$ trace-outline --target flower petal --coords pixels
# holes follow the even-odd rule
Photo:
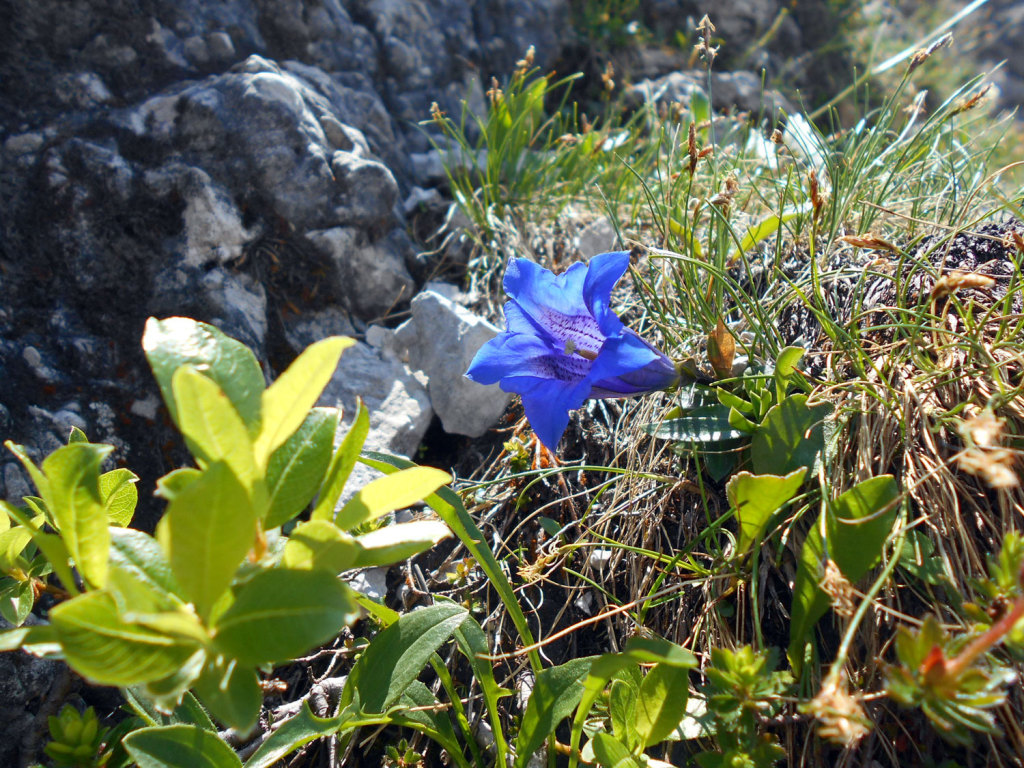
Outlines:
[[[629,329],[625,329],[622,333],[606,341],[591,370],[591,381],[596,382],[638,370],[657,360],[661,353],[649,345]]]
[[[667,356],[627,327],[623,333],[607,342],[601,356],[595,362],[591,372],[592,391],[590,396],[595,398],[622,397],[667,389],[678,382],[679,374]]]
[[[504,285],[506,291],[522,314],[511,318],[506,304],[506,316],[510,331],[520,319],[529,320],[541,336],[549,340],[554,348],[564,349],[570,341],[572,346],[596,355],[604,341],[605,335],[582,297],[588,268],[583,262],[574,264],[562,274],[556,275],[525,259],[512,259],[506,272]],[[514,329],[525,333],[523,326],[519,325]]]
[[[535,336],[555,344],[550,333],[517,304],[515,300],[510,300],[504,304],[504,313],[508,332]]]
[[[610,336],[618,332],[624,325],[610,308],[610,298],[613,288],[625,273],[629,265],[629,252],[611,252],[597,255],[590,260],[586,277],[582,291],[584,302],[589,312],[596,320],[604,336]]]
[[[506,332],[483,345],[474,357],[465,375],[473,381],[483,384],[493,384],[511,376],[531,376],[538,375],[538,365],[536,361],[552,354],[549,346],[536,336]]]
[[[592,386],[590,398],[612,398],[627,397],[646,393],[665,390],[677,384],[680,376],[669,360],[659,358],[643,368],[617,376],[597,381]]]
[[[587,312],[583,299],[583,287],[587,272],[587,266],[582,263],[574,264],[561,274],[557,275],[533,262],[523,258],[510,259],[505,275],[503,284],[506,294],[516,301],[524,311],[536,320],[540,320],[539,310],[543,308],[555,311],[565,315],[573,315]]]
[[[524,377],[510,382],[520,394],[527,419],[540,440],[550,450],[555,451],[569,421],[569,411],[579,408],[587,398],[590,388],[589,382],[583,380],[574,386],[567,386],[562,382],[540,379],[536,379],[531,382]]]

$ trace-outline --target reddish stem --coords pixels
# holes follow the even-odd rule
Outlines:
[[[996,645],[1011,631],[1013,627],[1024,615],[1024,594],[1016,599],[1011,609],[1007,612],[984,633],[976,638],[956,657],[946,664],[946,674],[953,677],[957,676],[969,667],[977,658]]]

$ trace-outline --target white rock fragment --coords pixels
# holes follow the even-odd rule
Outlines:
[[[598,254],[615,250],[618,241],[615,230],[610,219],[603,217],[592,222],[582,229],[577,237],[577,249],[587,259]]]
[[[240,257],[246,244],[255,236],[242,223],[241,214],[224,189],[214,184],[206,173],[198,169],[192,169],[187,185],[186,207],[183,216],[186,242],[185,249],[185,263],[191,266],[202,266],[211,262],[223,263]]]
[[[478,438],[494,425],[505,409],[510,396],[496,385],[484,386],[466,379],[464,375],[477,351],[499,333],[499,329],[484,319],[475,315],[434,290],[425,290],[411,301],[412,318],[395,330],[394,345],[400,358],[407,361],[411,367],[423,371],[429,381],[428,390],[432,406],[438,415],[446,432]]]

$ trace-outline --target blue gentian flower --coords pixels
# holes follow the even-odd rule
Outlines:
[[[550,449],[555,449],[569,421],[569,411],[580,407],[587,398],[623,398],[669,388],[677,383],[679,376],[672,362],[659,350],[626,327],[609,306],[612,289],[629,267],[629,253],[621,252],[598,254],[588,264],[576,263],[559,276],[524,258],[510,260],[504,279],[504,289],[510,299],[504,306],[507,330],[480,348],[465,376],[481,384],[499,383],[503,391],[520,394],[527,418],[541,441]]]

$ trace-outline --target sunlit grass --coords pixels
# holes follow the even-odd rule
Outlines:
[[[736,516],[723,489],[729,473],[750,469],[742,443],[687,444],[649,438],[643,426],[658,423],[682,403],[682,394],[631,402],[591,402],[573,420],[560,462],[538,447],[522,420],[505,451],[473,487],[474,513],[485,517],[540,624],[537,635],[552,638],[552,656],[596,651],[572,630],[602,625],[606,651],[637,634],[659,634],[708,659],[713,648],[786,647],[795,560],[819,512],[864,479],[892,474],[897,484],[899,513],[883,547],[883,562],[854,597],[855,614],[837,613],[821,623],[788,703],[829,719],[820,702],[853,695],[872,702],[861,752],[807,740],[812,722],[792,720],[780,727],[791,765],[843,764],[869,753],[892,763],[924,759],[922,752],[900,755],[887,735],[902,716],[884,694],[883,679],[895,626],[919,626],[927,613],[964,632],[973,625],[962,607],[1005,533],[1019,528],[1024,502],[1019,486],[994,489],[962,469],[971,420],[984,412],[1001,421],[1017,466],[1024,428],[1024,318],[1019,307],[1022,253],[1004,220],[1020,220],[1024,174],[1013,117],[990,114],[983,76],[971,78],[928,113],[916,81],[944,63],[941,48],[924,57],[906,56],[895,66],[903,75],[875,97],[865,81],[852,90],[842,113],[861,112],[845,124],[836,112],[784,115],[777,125],[759,117],[718,117],[711,103],[648,105],[627,116],[606,101],[601,119],[584,123],[563,82],[552,83],[522,66],[473,124],[435,115],[453,151],[481,162],[450,166],[450,181],[479,246],[468,280],[493,290],[509,255],[529,255],[556,269],[593,254],[574,251],[573,232],[589,221],[606,216],[625,250],[635,247],[631,286],[615,293],[626,319],[725,397],[750,391],[750,376],[768,379],[783,348],[796,345],[807,351],[793,389],[831,407],[827,446],[811,478],[748,558],[736,554]],[[1005,264],[998,294],[957,283],[939,291],[946,256],[988,240]],[[721,321],[747,363],[749,378],[716,375],[707,340]],[[1019,755],[1024,739],[1015,724],[1022,702],[1015,694],[995,716],[1006,737],[989,742],[993,755]],[[836,686],[842,678],[857,682],[849,691]],[[559,601],[551,612],[536,601]]]

